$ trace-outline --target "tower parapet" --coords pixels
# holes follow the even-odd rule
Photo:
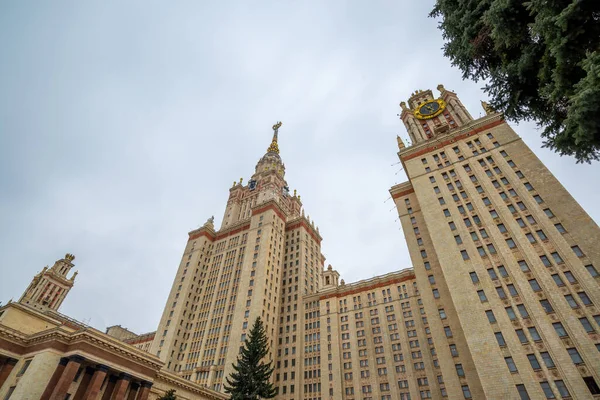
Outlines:
[[[74,254],[67,253],[64,258],[57,260],[51,268],[47,266],[33,278],[30,284],[19,300],[20,303],[29,305],[36,308],[43,309],[49,309],[57,311],[73,285],[78,272],[76,270],[69,279],[67,275],[74,266],[73,261],[75,258]]]

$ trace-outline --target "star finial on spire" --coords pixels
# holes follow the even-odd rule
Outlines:
[[[278,142],[278,129],[281,127],[282,123],[281,121],[278,121],[272,128],[274,131],[272,142],[268,149],[267,150],[268,154],[270,152],[275,152],[273,153],[279,154]]]

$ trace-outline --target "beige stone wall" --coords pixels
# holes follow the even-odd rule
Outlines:
[[[51,319],[47,318],[42,319],[19,309],[10,307],[6,309],[0,316],[0,324],[16,330],[23,333],[28,334],[36,333],[45,330],[59,326],[59,321],[52,321]]]
[[[517,396],[515,385],[524,384],[531,398],[543,397],[539,383],[547,380],[558,395],[554,380],[563,380],[572,396],[585,399],[590,393],[580,377],[593,376],[599,382],[595,366],[600,365],[595,344],[599,338],[595,332],[586,333],[579,319],[585,316],[597,332],[593,316],[598,313],[595,305],[583,306],[577,294],[584,291],[594,304],[598,304],[598,284],[586,270],[585,265],[599,264],[596,244],[600,234],[597,226],[507,124],[499,122],[497,116],[492,115],[473,122],[472,126],[454,134],[458,139],[453,140],[449,137],[403,150],[400,155],[415,193],[407,193],[407,184],[392,188],[419,283],[439,290],[441,297],[437,302],[430,296],[424,296],[425,307],[431,315],[443,303],[447,315],[450,308],[456,311],[448,315],[450,325],[457,325],[464,338],[464,350],[473,359],[473,367],[465,370],[468,379],[479,380],[486,398],[510,398]],[[530,336],[528,344],[520,344],[514,330],[534,328],[540,333],[541,341],[534,343]],[[530,316],[511,321],[504,308],[511,307],[517,312],[517,306],[525,307]],[[575,366],[565,349],[576,347],[585,361],[585,365]],[[552,326],[553,322],[561,322],[570,335],[568,339],[560,339]],[[540,352],[548,352],[559,369],[544,367]],[[532,370],[527,354],[534,354],[542,366],[541,370]],[[576,310],[571,309],[565,299],[570,293],[580,304]],[[505,361],[506,356],[513,359],[518,372],[510,372]],[[499,347],[493,333],[502,333],[507,346]],[[554,311],[546,314],[539,301],[548,301]],[[489,323],[485,310],[493,311],[497,322]],[[558,275],[566,284],[559,288],[551,275]],[[551,256],[556,251],[565,262],[558,265]],[[550,267],[545,267],[540,258],[545,255],[553,262]],[[583,253],[579,258],[571,246],[579,246]],[[481,302],[477,291],[483,291],[488,300]],[[561,223],[568,232],[562,233],[554,226]],[[530,283],[534,279],[541,288],[534,291]],[[509,273],[507,277],[499,276],[500,266]],[[477,283],[472,282],[470,273],[476,273],[479,279]],[[503,290],[507,295],[504,300],[499,297],[497,290]],[[515,241],[515,249],[510,249],[506,239]],[[528,270],[523,272],[519,262],[527,262]],[[460,251],[468,252],[469,260],[464,261]],[[509,285],[516,290],[515,296],[509,295]],[[464,218],[471,220],[472,227],[466,227]],[[425,261],[430,261],[430,271],[423,267]],[[487,238],[480,237],[482,228],[487,232]],[[498,275],[497,279],[488,274],[490,269]],[[451,221],[456,225],[455,231],[449,228]],[[428,284],[430,274],[436,284]],[[497,224],[503,224],[504,233],[499,230]],[[569,284],[565,271],[574,281]],[[475,216],[479,217],[481,224],[475,224]],[[491,253],[488,245],[494,246],[495,253]],[[420,229],[419,235],[414,232],[415,225]],[[460,235],[461,243],[457,243],[455,235]],[[454,372],[448,367],[445,376]],[[551,217],[545,212],[546,208],[552,211]],[[457,189],[457,180],[463,185]],[[532,234],[536,242],[530,243]],[[470,236],[477,234],[477,241]]]

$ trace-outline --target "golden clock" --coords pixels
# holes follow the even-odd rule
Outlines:
[[[446,106],[446,102],[441,99],[429,101],[419,106],[414,113],[415,117],[419,119],[428,119],[433,118],[437,116],[442,113]]]

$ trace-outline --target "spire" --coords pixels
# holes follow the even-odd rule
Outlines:
[[[282,124],[279,120],[272,128],[274,131],[272,142],[267,150],[267,153],[274,153],[279,154],[278,141],[278,130],[281,126]]]

